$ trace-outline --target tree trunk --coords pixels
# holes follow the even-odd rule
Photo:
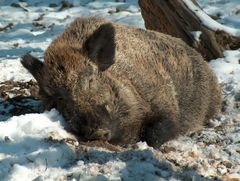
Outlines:
[[[197,16],[195,12],[188,7],[183,0],[139,0],[139,4],[141,9],[142,15],[144,19],[146,28],[148,29],[157,31],[181,38],[183,40],[189,45],[193,47],[202,54],[203,57],[207,60],[218,58],[223,56],[223,51],[227,49],[235,49],[240,48],[240,37],[234,36],[228,33],[224,30],[214,30],[203,24],[201,18]],[[194,32],[200,34],[199,40],[193,34]],[[197,6],[196,2],[193,0],[191,1]],[[194,11],[202,11],[199,7],[199,10]]]

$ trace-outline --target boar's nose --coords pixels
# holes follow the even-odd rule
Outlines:
[[[111,136],[111,132],[109,130],[105,129],[99,129],[97,130],[92,132],[88,139],[95,140],[102,140],[106,141],[110,140]]]

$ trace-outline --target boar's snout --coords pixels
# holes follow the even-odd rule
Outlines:
[[[111,132],[109,130],[105,129],[97,129],[99,130],[95,130],[87,135],[85,135],[86,138],[92,140],[98,140],[109,141],[111,138]]]
[[[81,112],[81,116],[80,119],[78,114],[78,121],[71,121],[73,124],[74,131],[83,139],[90,140],[98,140],[109,141],[112,137],[112,135],[110,129],[105,126],[105,127],[100,123],[97,124],[99,125],[95,125],[91,120],[92,119],[86,119],[86,118]],[[79,124],[74,124],[77,123]],[[82,121],[79,121],[80,120]]]
[[[83,139],[90,140],[96,140],[109,141],[111,139],[112,135],[110,130],[106,129],[93,129],[85,128],[85,130],[80,133],[82,133],[81,136]],[[83,130],[83,127],[82,128]]]

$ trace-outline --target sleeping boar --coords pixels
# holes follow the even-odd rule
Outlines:
[[[113,144],[124,145],[131,144],[141,140],[156,148],[165,142],[187,132],[201,129],[209,119],[217,115],[221,107],[221,92],[215,75],[200,55],[181,40],[158,32],[148,31],[114,23],[104,19],[96,17],[85,18],[79,17],[69,27],[52,42],[45,52],[43,63],[29,54],[22,57],[22,64],[36,79],[40,88],[39,92],[48,107],[55,107],[62,113],[74,132],[86,140],[103,140]]]

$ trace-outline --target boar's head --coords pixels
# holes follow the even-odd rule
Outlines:
[[[38,59],[28,54],[22,57],[22,64],[34,77],[37,81],[39,85],[39,93],[48,108],[55,107],[61,112],[70,124],[72,129],[85,139],[90,140],[98,139],[101,140],[109,140],[114,137],[113,132],[118,126],[117,120],[110,115],[109,111],[115,109],[111,106],[116,98],[114,92],[114,88],[109,81],[103,74],[114,62],[115,50],[114,33],[114,29],[111,24],[103,24],[90,36],[83,43],[69,42],[68,38],[57,38],[47,49],[44,56],[44,62],[39,61]],[[72,39],[73,34],[68,36]]]

